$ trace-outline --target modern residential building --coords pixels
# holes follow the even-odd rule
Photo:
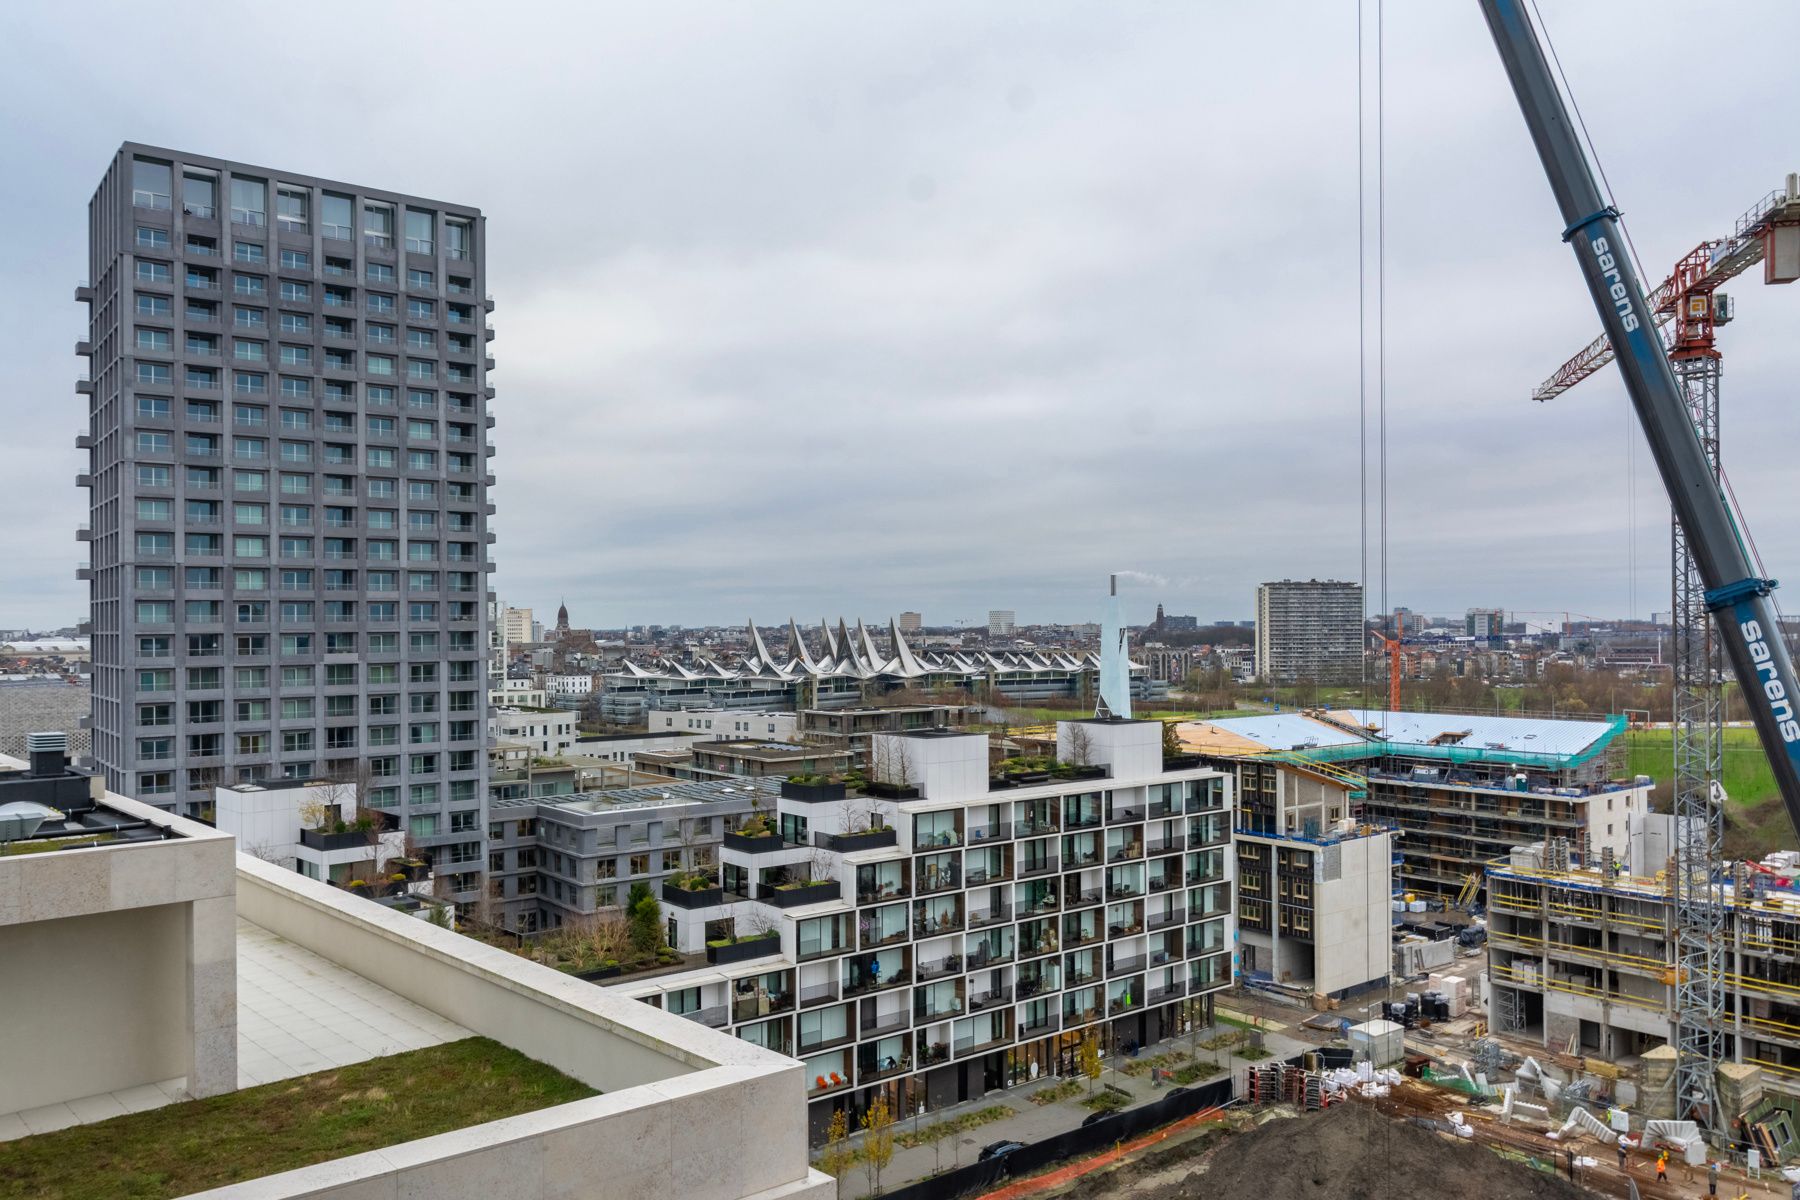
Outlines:
[[[1666,836],[1660,853],[1633,854],[1638,874],[1621,868],[1628,858],[1605,855],[1552,863],[1544,845],[1522,850],[1488,867],[1490,1025],[1496,1033],[1611,1062],[1672,1055],[1675,1036],[1676,925],[1667,881],[1650,874],[1667,855]],[[1720,1072],[1720,1093],[1753,1085],[1782,1093],[1789,1109],[1800,1096],[1800,992],[1795,963],[1800,960],[1800,897],[1791,861],[1785,869],[1752,873],[1741,865],[1725,891],[1723,907],[1723,1051],[1728,1066]],[[1650,1115],[1673,1115],[1672,1087],[1652,1098],[1639,1081],[1640,1106]],[[1751,1107],[1744,1103],[1726,1108],[1734,1117]]]
[[[919,633],[922,628],[922,614],[912,611],[902,611],[896,620],[902,633]]]
[[[533,679],[507,677],[494,681],[489,692],[489,703],[497,707],[543,708],[548,706],[548,691]]]
[[[54,774],[29,778],[25,764],[0,760],[0,804],[49,802],[61,812],[32,830],[10,822],[1,837],[30,840],[34,853],[0,854],[0,1009],[33,1027],[8,1039],[0,1072],[0,1158],[12,1139],[152,1109],[165,1136],[203,1145],[220,1109],[183,1102],[278,1082],[299,1091],[354,1063],[482,1036],[578,1081],[597,1094],[496,1121],[476,1114],[419,1139],[283,1171],[241,1156],[236,1181],[206,1193],[222,1200],[348,1200],[381,1194],[472,1200],[500,1195],[560,1196],[619,1195],[673,1194],[698,1200],[831,1200],[836,1185],[808,1164],[801,1067],[785,1058],[281,867],[233,850],[228,834],[110,792],[66,767],[58,750]],[[80,1190],[94,1163],[68,1155],[68,1189]],[[54,1156],[44,1166],[52,1192],[62,1183]],[[683,1145],[681,1131],[699,1129],[705,1138]],[[323,1138],[321,1154],[343,1153]]]
[[[656,749],[634,755],[633,761],[642,768],[653,769],[678,779],[785,778],[796,776],[841,775],[853,764],[849,751],[811,743],[732,740],[689,741],[685,746]]]
[[[867,772],[874,767],[873,739],[880,734],[960,727],[979,716],[982,710],[975,706],[914,704],[850,709],[808,709],[800,712],[793,740],[830,747],[848,752],[853,766]]]
[[[504,641],[509,646],[535,642],[534,629],[535,624],[532,608],[513,608],[509,607],[502,610],[501,616]]]
[[[1245,732],[1233,732],[1234,721],[1183,723],[1176,731],[1184,749],[1233,774],[1237,799],[1233,837],[1237,885],[1235,890],[1240,974],[1249,983],[1304,995],[1317,992],[1341,998],[1388,982],[1391,960],[1391,902],[1394,895],[1399,846],[1397,831],[1359,816],[1366,808],[1367,782],[1350,771],[1296,756],[1274,756],[1265,742],[1249,735],[1259,729],[1251,717]]]
[[[820,1138],[835,1108],[858,1113],[883,1094],[897,1113],[939,1108],[1052,1073],[1074,1073],[1080,1044],[1093,1034],[1107,1051],[1152,1043],[1212,1017],[1212,996],[1232,983],[1231,785],[1225,773],[1200,765],[1164,765],[1160,722],[1109,719],[1061,723],[1061,759],[1089,763],[1040,778],[992,780],[988,735],[949,730],[877,735],[875,755],[902,784],[875,783],[859,794],[833,784],[784,784],[723,838],[720,871],[709,888],[663,887],[675,949],[706,953],[711,968],[620,983],[619,991],[804,1061],[813,1137]]]
[[[593,693],[595,684],[594,677],[590,674],[550,674],[545,676],[544,683],[546,692],[559,700],[574,700],[578,702]]]
[[[1505,613],[1500,609],[1469,608],[1465,614],[1465,634],[1480,641],[1497,641],[1504,635]]]
[[[620,906],[633,883],[644,882],[657,889],[668,875],[716,864],[726,829],[750,813],[754,805],[773,812],[780,788],[777,780],[747,780],[668,783],[587,793],[525,797],[494,801],[489,832],[487,888],[496,923],[524,934],[558,927]]]
[[[995,609],[988,612],[988,633],[990,637],[1013,637],[1016,631],[1015,610],[1008,610]]]
[[[148,803],[198,812],[216,785],[337,775],[367,779],[366,805],[394,812],[421,844],[476,862],[485,801],[484,706],[491,420],[483,215],[475,208],[129,142],[117,152],[89,207],[91,281],[76,292],[89,305],[90,333],[76,349],[89,359],[89,427],[77,438],[92,460],[77,482],[90,490],[94,758],[110,785]],[[458,892],[474,895],[474,875],[457,875]]]
[[[860,621],[852,630],[841,620],[835,628],[822,625],[810,642],[792,621],[782,653],[773,652],[755,625],[748,626],[749,652],[730,665],[702,657],[693,663],[625,660],[618,669],[602,675],[599,714],[604,721],[626,725],[641,724],[652,709],[715,708],[783,711],[876,706],[896,692],[953,694],[972,703],[992,700],[1031,705],[1061,699],[1091,703],[1098,684],[1098,658],[1096,654],[1049,650],[992,652],[979,650],[935,652],[914,649],[892,621],[883,647]],[[1156,703],[1167,698],[1169,682],[1154,678],[1147,666],[1128,664],[1134,702]]]
[[[502,741],[526,745],[545,756],[559,755],[574,745],[577,734],[578,713],[551,708],[501,708],[495,710],[491,723],[495,737]]]
[[[1259,584],[1256,596],[1256,677],[1270,683],[1288,683],[1303,680],[1326,684],[1353,682],[1361,678],[1365,635],[1362,586],[1355,582],[1286,580]]]
[[[1395,884],[1403,891],[1456,895],[1493,860],[1520,846],[1561,836],[1597,855],[1609,850],[1625,855],[1633,827],[1647,811],[1652,780],[1624,774],[1623,717],[1594,720],[1361,710],[1309,711],[1191,723],[1178,728],[1185,746],[1206,754],[1258,755],[1346,781],[1347,810],[1325,809],[1324,826],[1344,818],[1398,830],[1401,859]]]
[[[780,741],[794,740],[798,727],[798,716],[793,712],[703,708],[699,709],[653,709],[645,715],[645,727],[650,733],[677,732],[696,735],[703,738],[726,737],[757,737]]]

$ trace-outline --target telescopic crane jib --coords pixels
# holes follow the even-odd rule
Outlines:
[[[1572,246],[1602,321],[1603,337],[1617,363],[1679,523],[1678,557],[1691,556],[1694,608],[1708,611],[1745,697],[1791,822],[1800,828],[1800,690],[1770,595],[1775,583],[1756,572],[1719,485],[1715,420],[1704,443],[1690,399],[1658,331],[1660,323],[1679,317],[1674,347],[1685,362],[1710,357],[1695,339],[1710,339],[1712,327],[1730,313],[1715,301],[1716,271],[1733,265],[1728,248],[1689,257],[1658,293],[1647,297],[1631,260],[1617,211],[1602,196],[1527,11],[1528,0],[1482,0],[1481,6],[1564,220],[1563,239]],[[1716,862],[1716,824],[1709,820],[1690,832],[1690,822],[1677,821],[1672,883],[1676,944],[1676,1114],[1715,1129],[1721,1125],[1714,1076],[1724,1048],[1722,930],[1723,908]],[[1792,227],[1777,223],[1739,248],[1740,271],[1760,252],[1772,280],[1800,273]],[[1546,387],[1554,395],[1603,363],[1606,350],[1579,358]]]

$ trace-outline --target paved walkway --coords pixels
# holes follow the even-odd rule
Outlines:
[[[881,1176],[884,1192],[954,1167],[974,1161],[982,1147],[998,1141],[1034,1142],[1078,1127],[1093,1111],[1080,1103],[1088,1094],[1086,1089],[1074,1097],[1039,1107],[1029,1099],[1036,1092],[1059,1082],[1052,1077],[988,1094],[979,1099],[907,1119],[896,1126],[896,1133],[996,1106],[1011,1108],[1014,1114],[943,1140],[935,1150],[930,1144],[908,1149],[897,1144],[892,1160]],[[1133,1076],[1116,1069],[1117,1056],[1109,1056],[1094,1090],[1110,1085],[1132,1093],[1129,1109],[1154,1100],[1166,1093],[1167,1085],[1154,1085],[1147,1074]],[[1276,1032],[1264,1032],[1264,1042],[1272,1057],[1288,1057],[1317,1045]],[[868,1174],[859,1162],[841,1180],[841,1200],[869,1196]],[[1142,1055],[1153,1056],[1175,1050],[1190,1052],[1189,1038],[1179,1037],[1143,1048]],[[1235,1077],[1240,1077],[1249,1060],[1233,1057],[1223,1061]],[[1203,1048],[1191,1052],[1196,1061],[1210,1061],[1214,1056]],[[1194,1040],[1205,1041],[1217,1031],[1203,1029]],[[1221,1077],[1215,1074],[1200,1082],[1210,1082]]]

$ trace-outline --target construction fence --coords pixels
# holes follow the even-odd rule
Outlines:
[[[883,1193],[887,1200],[953,1200],[997,1187],[1005,1180],[1031,1177],[1064,1160],[1096,1153],[1195,1113],[1229,1104],[1235,1096],[1233,1079],[1228,1077],[1174,1091],[1154,1102],[1118,1112],[1053,1137],[1039,1140],[998,1158],[977,1162]]]

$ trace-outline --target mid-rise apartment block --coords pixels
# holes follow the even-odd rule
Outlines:
[[[990,637],[1012,637],[1016,630],[1015,610],[1004,610],[996,609],[990,611],[988,617],[988,632]]]
[[[1320,683],[1351,683],[1361,678],[1364,640],[1363,593],[1359,583],[1324,580],[1285,580],[1260,584],[1256,598],[1256,675],[1268,683],[1288,683],[1304,680]]]
[[[90,332],[76,350],[90,360],[88,425],[77,440],[92,460],[77,482],[89,489],[94,680],[93,757],[111,787],[157,805],[198,813],[216,785],[332,777],[356,779],[365,805],[391,811],[451,876],[459,894],[474,894],[485,815],[485,743],[490,398],[483,215],[473,207],[129,142],[117,152],[90,204],[90,281],[76,292],[89,306]]]
[[[620,983],[619,991],[804,1061],[815,1138],[839,1107],[856,1114],[882,1095],[897,1113],[940,1108],[1052,1073],[1073,1074],[1082,1042],[1092,1036],[1108,1051],[1149,1044],[1212,1020],[1212,996],[1232,983],[1231,780],[1218,769],[1190,763],[1164,764],[1160,722],[1105,719],[1061,724],[1061,767],[1040,778],[993,778],[988,735],[946,730],[877,735],[876,755],[888,779],[851,792],[842,783],[781,783],[772,804],[765,791],[723,837],[719,871],[706,886],[665,886],[662,895],[676,950],[705,953],[712,967]]]

